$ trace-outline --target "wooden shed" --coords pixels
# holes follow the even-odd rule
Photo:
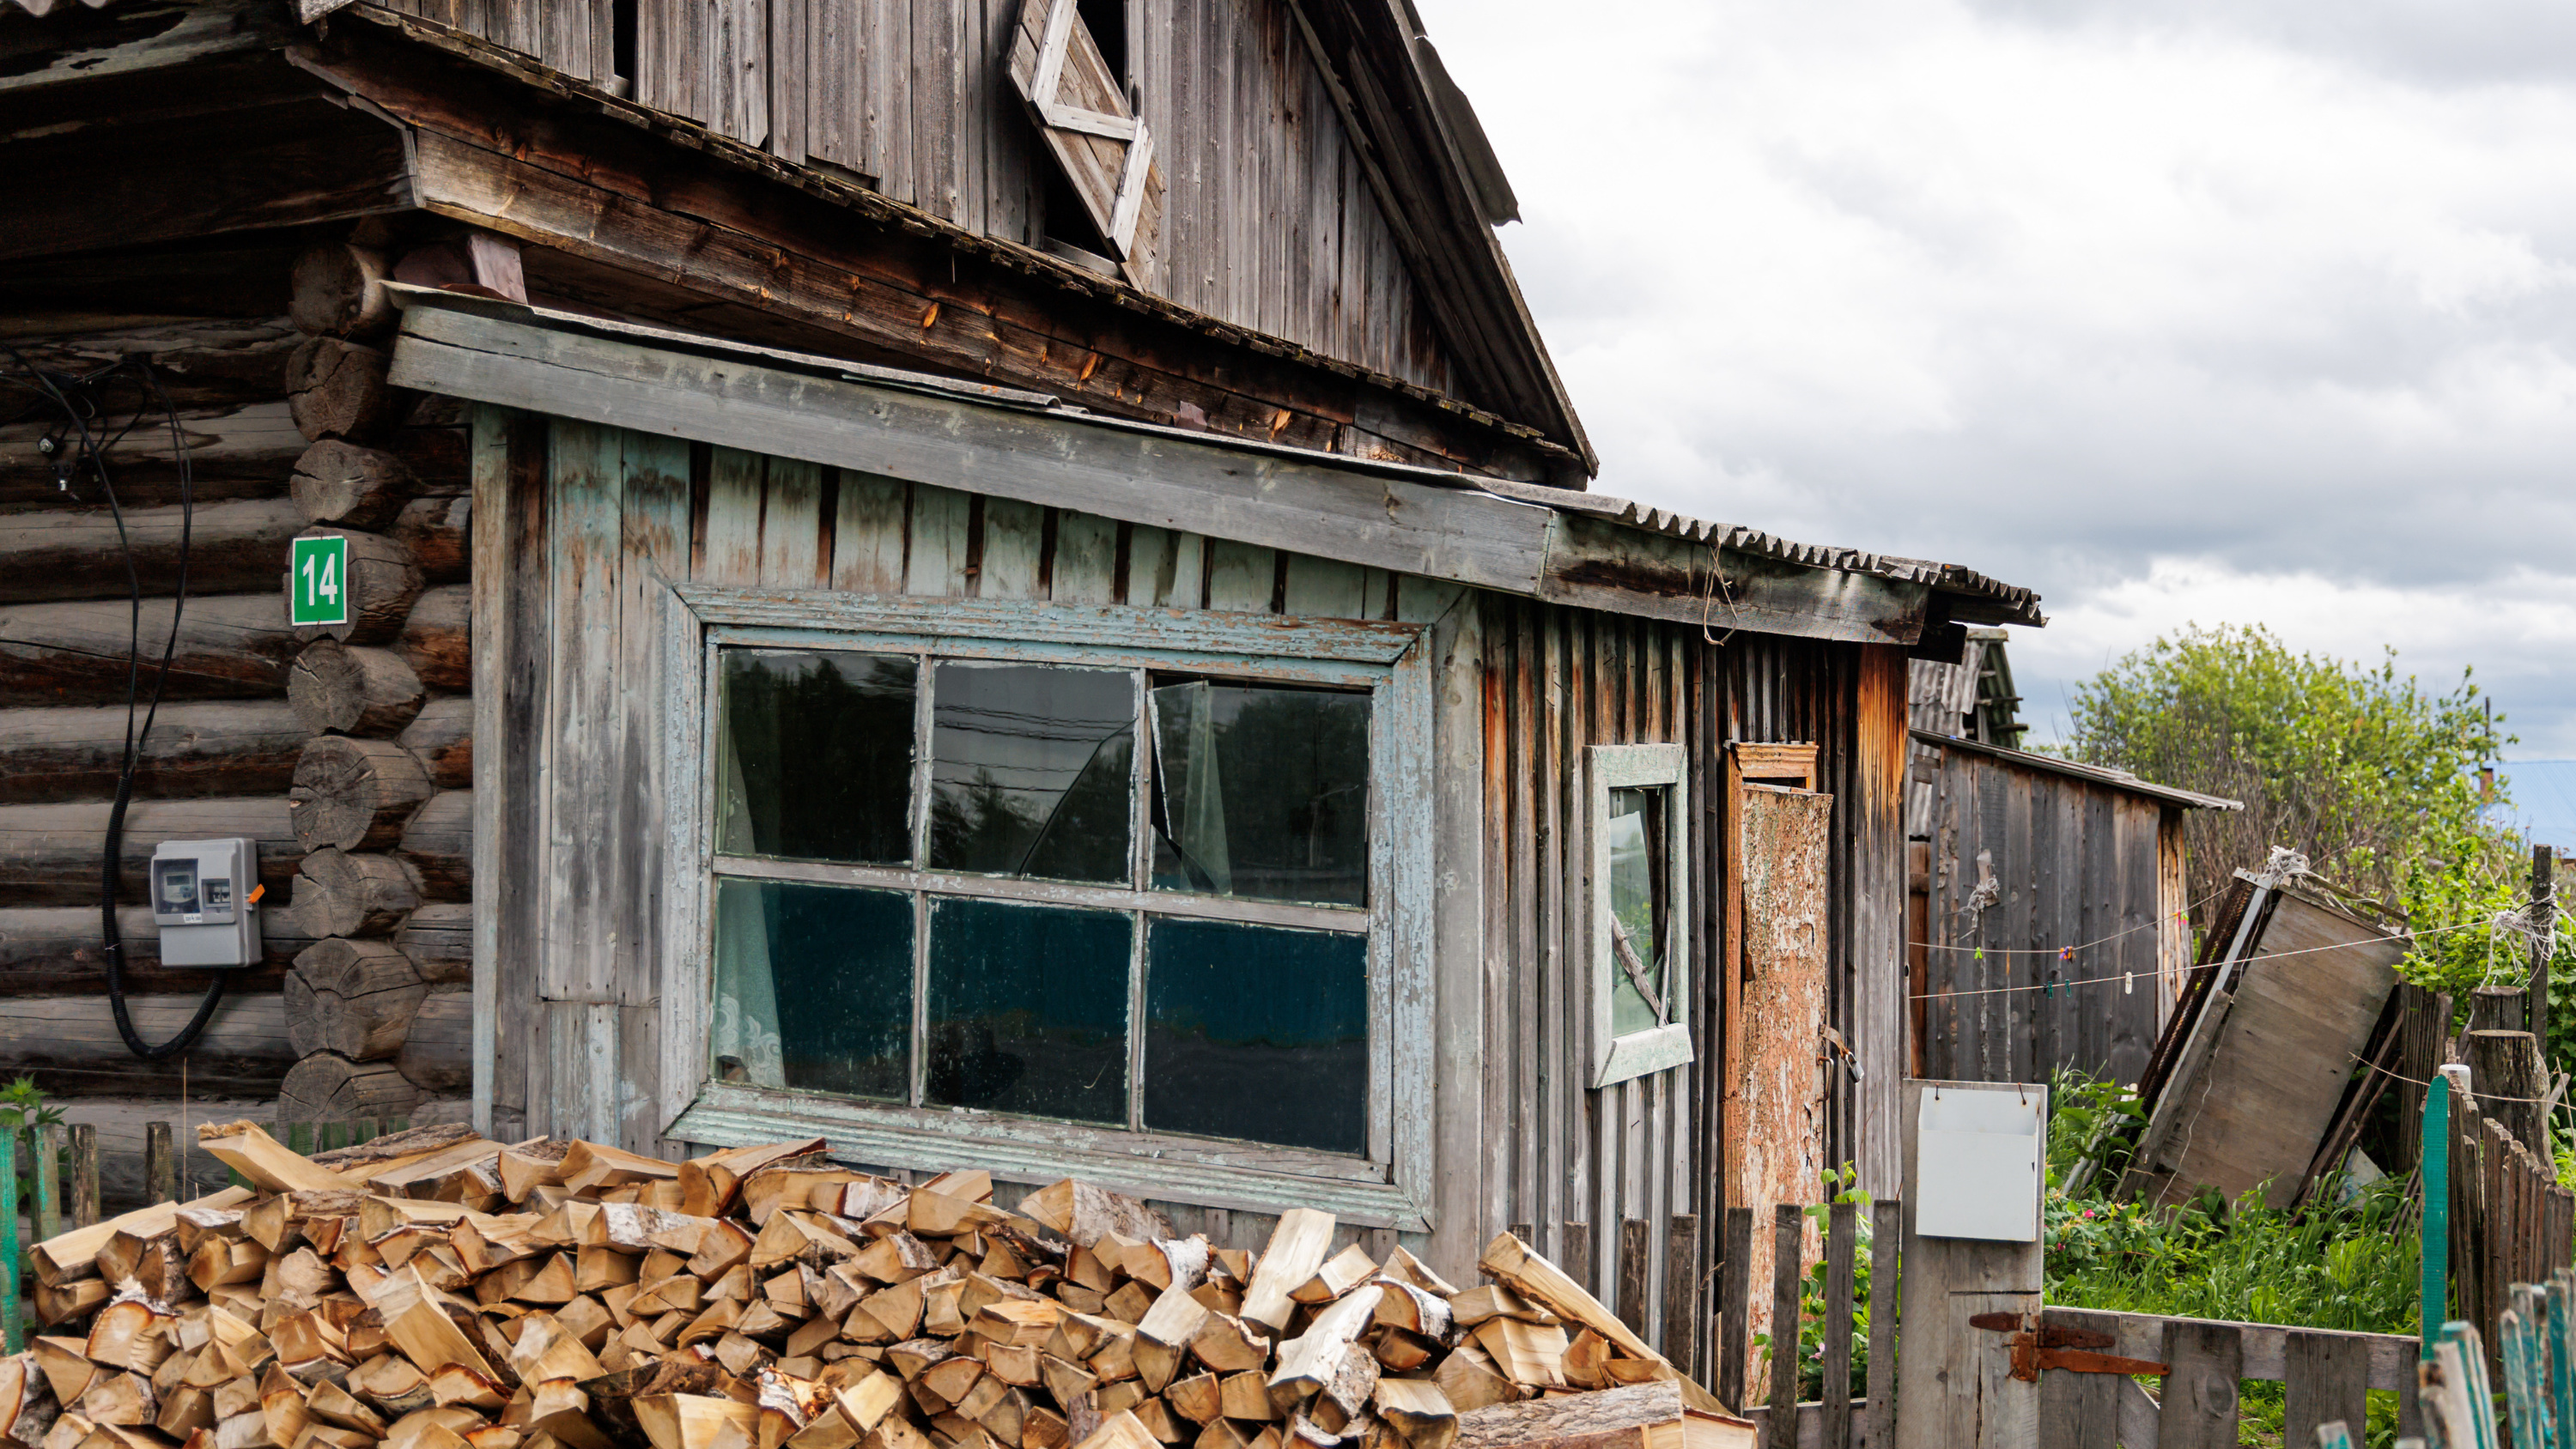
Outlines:
[[[2194,960],[2181,828],[2184,810],[2241,808],[2238,802],[2147,782],[2125,772],[1917,728],[1908,812],[1913,1075],[1947,1080],[2036,1082],[2068,1068],[2136,1085]]]
[[[1258,1244],[1284,1205],[1316,1205],[1462,1274],[1485,1236],[1509,1225],[1689,1353],[1721,1207],[1812,1198],[1825,1164],[1893,1188],[1904,1043],[1904,817],[1908,659],[1962,657],[1967,625],[2040,622],[2035,596],[1965,569],[1687,519],[1587,491],[1594,460],[1494,241],[1510,189],[1409,7],[1389,0],[915,0],[350,5],[143,2],[0,19],[0,154],[35,185],[1,246],[11,334],[62,377],[138,353],[171,382],[195,496],[147,427],[109,449],[146,594],[166,627],[181,518],[195,526],[177,664],[126,840],[239,822],[262,841],[268,949],[192,1057],[292,1118],[466,1114],[495,1136],[586,1135],[651,1153],[817,1132],[848,1162],[907,1173],[971,1163],[1022,1187],[1074,1173],[1142,1193],[1222,1242]],[[127,655],[109,521],[30,456],[42,419],[19,422],[0,479],[0,780],[0,871],[14,1018],[5,1059],[108,1094],[175,1091],[177,1065],[130,1075],[104,1017],[94,881]],[[277,588],[292,538],[347,539],[349,622],[290,627]],[[193,1008],[193,973],[128,972],[151,1033]],[[1613,1287],[1622,1237],[1643,1231],[1646,1277]]]

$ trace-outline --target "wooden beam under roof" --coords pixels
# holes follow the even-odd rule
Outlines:
[[[408,309],[394,355],[393,382],[426,391],[1190,532],[1605,611],[1781,635],[1880,643],[1910,643],[1926,614],[1927,585],[1743,554],[1493,495],[1459,475],[1098,417],[1051,398],[791,355],[419,289],[401,289]],[[1707,569],[1713,556],[1724,587],[1713,591]]]

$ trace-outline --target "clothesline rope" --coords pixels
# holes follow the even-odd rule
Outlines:
[[[2117,976],[2106,976],[2085,980],[2068,980],[1975,989],[1909,993],[1909,999],[1918,1001],[2039,991],[2072,990],[2079,987],[2121,984],[2138,973],[2124,972]],[[2350,950],[2355,943],[2345,942],[2278,952],[2267,952],[2246,958],[2242,965],[2333,951]],[[2481,920],[2448,927],[2436,927],[2412,934],[2417,937],[2435,936],[2476,929],[2490,929],[2494,922]],[[2190,968],[2196,970],[2215,969],[2219,962]]]

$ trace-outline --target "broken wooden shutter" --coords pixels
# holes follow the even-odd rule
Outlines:
[[[1009,64],[1011,77],[1046,142],[1129,281],[1142,288],[1151,285],[1164,189],[1161,173],[1153,165],[1154,139],[1141,116],[1132,113],[1122,88],[1078,14],[1074,0],[1025,0]]]

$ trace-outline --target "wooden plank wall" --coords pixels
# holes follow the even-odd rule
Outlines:
[[[1699,1215],[1702,1267],[1715,1263],[1724,1207],[1719,1175],[1716,1057],[1704,1048],[1690,1067],[1589,1090],[1590,1024],[1582,971],[1579,861],[1586,858],[1579,759],[1588,744],[1678,741],[1691,747],[1691,855],[1700,910],[1693,947],[1701,964],[1690,1010],[1695,1043],[1720,1041],[1716,968],[1726,872],[1713,811],[1730,740],[1817,742],[1821,787],[1836,796],[1829,832],[1828,1019],[1862,1054],[1864,1082],[1839,1076],[1824,1160],[1857,1164],[1867,1185],[1893,1193],[1899,1163],[1892,1093],[1901,1077],[1903,650],[1739,634],[1714,650],[1689,628],[1488,596],[1485,609],[1486,921],[1485,1090],[1489,1152],[1481,1210],[1490,1224],[1529,1223],[1541,1252],[1583,1257],[1564,1265],[1597,1293],[1613,1296],[1619,1223],[1636,1217],[1658,1225],[1683,1212]],[[1653,1232],[1647,1338],[1660,1341],[1667,1243]]]
[[[1428,622],[1452,610],[1457,588],[1332,561],[606,428],[486,410],[476,440],[477,552],[509,554],[516,565],[477,571],[478,697],[488,702],[478,788],[490,791],[482,870],[500,884],[478,987],[493,997],[487,1039],[493,1132],[581,1134],[662,1156],[689,1148],[662,1140],[654,1117],[664,1013],[655,993],[662,861],[650,706],[660,687],[643,603],[663,579],[938,596],[1111,603]],[[1261,1247],[1273,1217],[1161,1203],[1182,1232],[1205,1231],[1220,1245]],[[1346,1226],[1340,1240],[1366,1239],[1381,1257],[1396,1234]],[[1405,1245],[1428,1255],[1429,1234],[1403,1234]],[[1005,1201],[1039,1184],[1002,1186]]]
[[[1205,314],[1441,392],[1452,390],[1449,360],[1285,0],[1136,0],[1130,7],[1131,73],[1168,187],[1157,294]],[[799,162],[818,161],[866,178],[884,194],[977,233],[1042,248],[1046,157],[1005,71],[1019,0],[637,0],[636,100]],[[375,0],[386,8],[449,23],[582,80],[608,82],[611,0]]]
[[[2179,824],[2159,801],[1962,750],[1938,750],[1925,826],[1930,838],[1930,923],[1922,1075],[1948,1080],[2045,1082],[2059,1067],[2075,1067],[2136,1083],[2171,1004],[2178,952],[2188,950],[2188,933],[2173,917],[2178,889]],[[1981,911],[1969,901],[1980,880],[1980,855],[1998,883],[1994,901]],[[2059,960],[2058,949],[2072,946],[2073,960]]]

